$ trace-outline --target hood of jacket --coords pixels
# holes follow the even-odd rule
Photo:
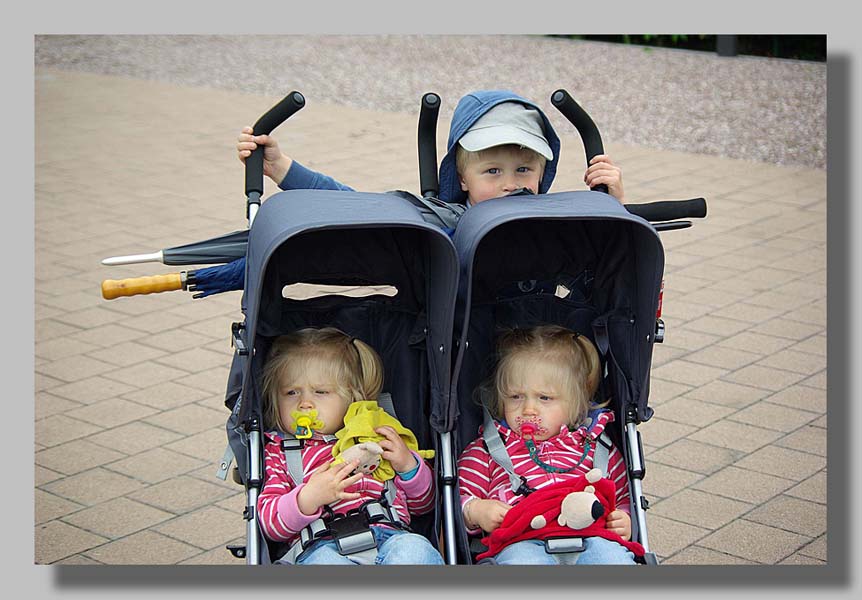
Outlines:
[[[439,181],[439,199],[448,202],[465,204],[468,196],[461,188],[456,166],[455,155],[458,141],[476,121],[490,109],[503,102],[516,101],[536,109],[542,117],[545,136],[554,156],[551,161],[547,161],[538,193],[547,193],[554,179],[559,159],[560,142],[547,117],[539,106],[513,92],[506,90],[482,90],[469,93],[458,102],[452,117],[447,145],[447,152],[440,164]]]

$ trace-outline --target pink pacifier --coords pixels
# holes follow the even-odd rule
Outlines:
[[[535,434],[539,428],[533,423],[529,422],[521,423],[520,430],[521,436],[527,438],[527,437],[532,438]]]

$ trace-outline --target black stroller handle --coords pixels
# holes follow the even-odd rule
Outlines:
[[[438,170],[436,148],[436,131],[438,115],[441,102],[440,97],[432,91],[423,95],[421,105],[418,128],[418,153],[420,184],[420,189],[422,197],[437,197],[439,191]]]
[[[299,110],[305,106],[305,98],[299,91],[292,91],[257,120],[253,128],[253,135],[267,135],[278,126]],[[258,146],[246,160],[245,183],[246,197],[256,193],[258,198],[263,194],[263,156],[264,148]]]
[[[668,201],[661,201],[646,203],[624,205],[629,212],[651,222],[671,221],[679,219],[694,218],[704,218],[707,213],[707,204],[703,197],[686,200]]]
[[[604,154],[602,139],[597,127],[589,115],[571,96],[565,89],[557,89],[551,96],[551,103],[575,126],[581,138],[585,148],[587,167],[594,156]],[[608,193],[607,184],[598,184],[590,189],[597,191]]]

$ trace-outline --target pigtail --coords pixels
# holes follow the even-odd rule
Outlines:
[[[355,349],[358,358],[360,374],[359,381],[359,389],[354,392],[354,396],[358,394],[362,397],[354,397],[353,400],[376,400],[382,390],[384,375],[383,364],[378,354],[368,345],[362,341],[356,338],[351,338],[351,344]]]
[[[599,386],[601,375],[601,363],[598,352],[595,346],[588,338],[577,333],[573,334],[573,340],[583,354],[586,371],[583,383],[585,397],[590,400],[594,398]]]

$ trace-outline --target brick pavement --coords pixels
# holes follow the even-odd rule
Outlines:
[[[244,541],[243,490],[213,477],[225,444],[223,394],[230,359],[229,326],[239,318],[239,291],[196,301],[183,291],[105,301],[98,290],[101,280],[171,272],[161,264],[103,267],[103,257],[152,251],[244,228],[243,170],[232,150],[239,127],[252,122],[279,99],[88,74],[37,70],[35,85],[35,563],[44,564],[241,564],[223,549],[226,543]],[[710,215],[691,229],[662,234],[666,249],[665,344],[655,346],[651,400],[656,417],[641,426],[649,470],[643,486],[653,508],[647,513],[651,546],[665,564],[824,564],[826,558],[826,174],[823,170],[793,168],[613,144],[604,145],[623,167],[630,202],[706,196]],[[364,190],[418,189],[414,115],[337,108],[308,97],[308,106],[277,132],[284,146],[309,165]],[[583,153],[578,139],[564,136],[562,161],[554,190],[582,189]],[[441,122],[439,142],[442,148],[448,124]]]

